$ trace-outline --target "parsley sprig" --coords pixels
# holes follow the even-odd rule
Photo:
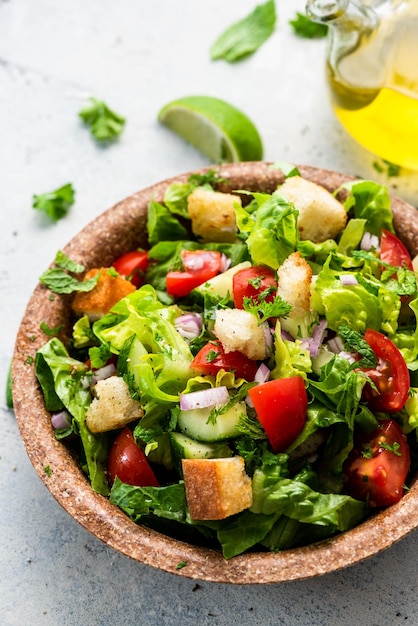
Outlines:
[[[98,142],[110,141],[116,139],[122,132],[126,121],[125,118],[110,109],[104,101],[91,97],[90,100],[92,104],[79,112],[79,116],[90,128],[91,133]]]
[[[259,319],[259,325],[271,318],[285,317],[290,313],[292,306],[278,295],[271,301],[266,301],[266,297],[272,293],[269,288],[257,295],[257,299],[246,297],[243,300],[243,306],[244,310],[253,314]]]
[[[55,190],[37,195],[33,195],[33,208],[47,215],[52,221],[56,222],[67,215],[70,207],[74,204],[75,198],[75,190],[70,182]]]

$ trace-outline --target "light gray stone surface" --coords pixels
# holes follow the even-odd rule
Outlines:
[[[311,164],[385,182],[403,198],[418,205],[418,174],[404,172],[400,178],[386,180],[373,169],[374,157],[356,145],[337,124],[328,105],[323,77],[325,42],[297,39],[287,23],[296,10],[303,10],[303,0],[277,0],[278,22],[274,36],[252,57],[236,65],[209,61],[209,47],[221,30],[256,6],[252,0],[236,3],[211,0],[204,2],[157,0],[0,0],[0,224],[2,261],[0,265],[1,313],[0,386],[4,391],[7,371],[19,322],[39,275],[53,259],[56,252],[90,220],[132,192],[168,177],[207,165],[207,159],[156,122],[159,107],[177,97],[196,93],[221,97],[243,109],[257,125],[264,141],[266,159]],[[156,624],[215,625],[238,624],[330,626],[418,624],[418,535],[414,533],[385,552],[357,566],[322,578],[279,585],[243,587],[197,582],[166,574],[132,561],[103,545],[78,525],[57,504],[36,475],[23,449],[12,411],[7,409],[2,391],[0,414],[0,624],[7,626]],[[127,126],[119,142],[106,148],[97,146],[76,116],[90,94],[99,97],[127,118]],[[67,182],[73,182],[78,196],[69,216],[53,226],[31,209],[32,194],[52,190]]]

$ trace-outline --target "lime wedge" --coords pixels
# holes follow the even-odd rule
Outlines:
[[[258,132],[252,121],[242,112],[232,105],[220,99],[208,96],[190,96],[175,100],[165,105],[158,114],[158,120],[196,148],[210,159],[212,163],[247,161],[257,161],[262,159],[263,149],[261,140]]]

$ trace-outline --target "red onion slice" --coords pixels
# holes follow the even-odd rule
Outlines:
[[[311,357],[314,358],[318,356],[319,350],[324,340],[326,334],[327,328],[327,323],[326,319],[322,320],[316,325],[311,338],[304,339],[302,342],[302,346],[309,351]]]
[[[215,406],[221,406],[225,404],[229,401],[229,394],[226,386],[222,386],[213,388],[212,388],[180,395],[180,409],[185,411],[189,410],[205,408]]]
[[[192,339],[199,336],[201,332],[202,328],[202,319],[200,314],[196,313],[187,313],[176,318],[175,323],[176,328],[180,335],[186,339]]]
[[[92,383],[93,385],[97,383],[98,381],[107,379],[116,373],[116,368],[114,364],[110,363],[94,371],[92,378]]]
[[[340,281],[343,286],[350,286],[357,285],[358,283],[357,278],[352,274],[341,274],[340,277]]]
[[[54,430],[62,430],[67,429],[71,427],[72,419],[70,415],[65,409],[59,412],[51,415],[51,424]]]
[[[271,373],[268,367],[263,363],[261,363],[255,375],[254,380],[260,384],[264,383],[268,381],[270,377],[270,373]]]
[[[362,250],[369,251],[374,248],[377,252],[380,248],[380,245],[379,238],[375,235],[368,232],[365,232],[360,243],[360,249]]]

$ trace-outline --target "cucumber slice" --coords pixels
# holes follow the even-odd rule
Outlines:
[[[205,442],[218,442],[241,435],[238,426],[242,414],[247,412],[245,402],[238,402],[227,411],[218,415],[214,420],[208,421],[212,410],[211,407],[181,411],[179,415],[177,425],[182,433],[198,441]]]
[[[138,337],[134,335],[127,340],[121,350],[119,355],[117,368],[119,375],[129,374],[130,375],[136,389],[139,389],[139,383],[137,371],[134,365],[141,361],[143,356],[147,355],[147,351]]]
[[[233,454],[231,449],[225,442],[209,443],[199,442],[179,432],[171,432],[169,435],[171,446],[173,462],[174,466],[180,474],[182,474],[181,463],[181,459],[199,459],[230,458]]]

